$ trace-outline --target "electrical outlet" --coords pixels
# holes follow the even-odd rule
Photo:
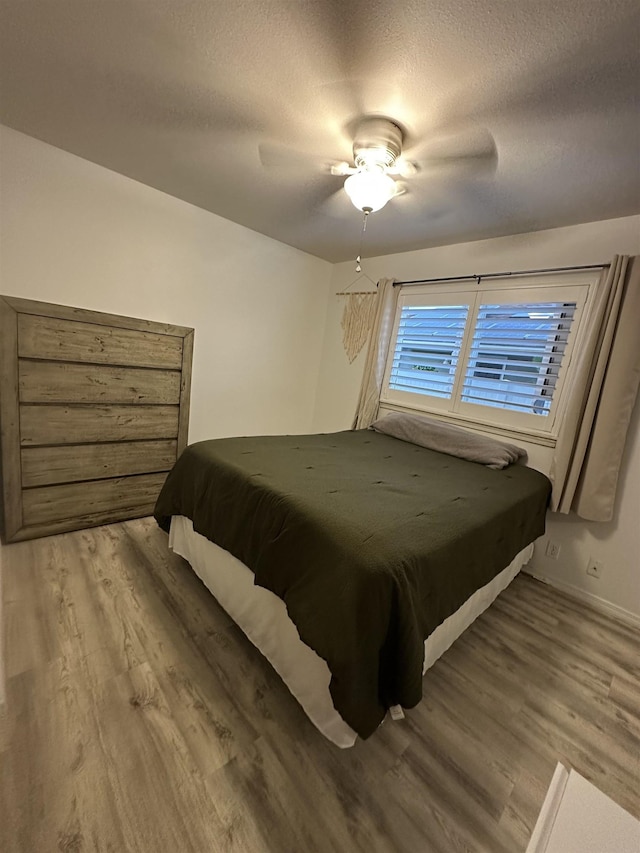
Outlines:
[[[558,559],[560,553],[561,547],[558,543],[549,540],[547,544],[546,551],[546,556],[553,559]]]
[[[587,574],[597,579],[601,579],[603,568],[603,563],[591,557],[589,560],[588,565],[586,571]]]

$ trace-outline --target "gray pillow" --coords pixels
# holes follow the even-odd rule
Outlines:
[[[526,462],[527,454],[525,449],[426,417],[398,412],[392,412],[374,422],[371,428],[381,433],[437,451],[482,464],[494,469],[501,469],[521,459]]]

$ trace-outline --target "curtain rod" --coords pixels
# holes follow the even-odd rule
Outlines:
[[[584,270],[603,269],[610,267],[609,263],[605,264],[601,264],[574,266],[516,271],[509,272],[487,273],[479,275],[471,275],[452,277],[447,277],[406,281],[397,281],[393,283],[393,287],[400,286],[415,286],[425,284],[458,281],[475,280],[478,284],[482,279],[489,278],[497,278],[513,276]]]

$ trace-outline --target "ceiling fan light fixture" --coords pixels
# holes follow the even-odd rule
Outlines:
[[[361,211],[375,212],[381,209],[391,199],[397,194],[397,187],[395,181],[389,175],[382,171],[360,170],[345,180],[344,188],[354,206]]]

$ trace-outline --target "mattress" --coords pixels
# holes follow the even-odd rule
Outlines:
[[[354,745],[357,735],[334,708],[329,689],[331,674],[325,661],[301,640],[282,600],[270,591],[254,584],[254,573],[238,559],[194,530],[191,520],[183,516],[172,516],[168,546],[186,560],[219,603],[272,665],[318,730],[338,747],[347,748]],[[438,626],[425,642],[423,673],[432,665],[509,584],[531,557],[534,547],[530,543],[493,579],[474,593],[461,607]]]

